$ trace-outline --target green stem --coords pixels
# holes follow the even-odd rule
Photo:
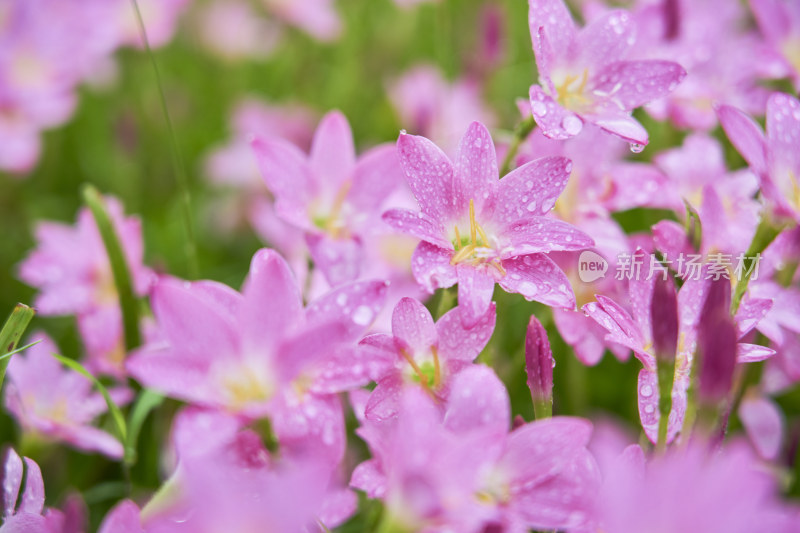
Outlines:
[[[735,315],[738,310],[754,270],[755,264],[760,255],[767,247],[785,228],[785,224],[775,224],[769,216],[763,216],[743,259],[743,266],[741,274],[742,278],[737,281],[732,299],[731,310],[731,314]]]
[[[26,329],[35,314],[35,310],[22,304],[17,304],[0,332],[0,351],[13,353]],[[10,362],[10,357],[5,357],[0,360],[0,387],[4,380],[7,367]]]
[[[83,190],[83,198],[92,213],[105,247],[109,261],[121,309],[123,325],[125,347],[128,352],[141,344],[141,334],[139,328],[138,304],[134,292],[132,278],[124,251],[104,201],[97,189],[90,185],[86,185]]]
[[[499,175],[501,178],[508,174],[511,169],[512,162],[518,151],[520,146],[528,137],[535,127],[535,121],[532,115],[528,117],[519,123],[518,123],[514,131],[514,136],[509,146],[508,151],[502,163]]]
[[[192,212],[192,205],[187,174],[180,152],[172,121],[169,112],[158,65],[148,39],[146,29],[137,0],[131,0],[135,13],[143,44],[152,64],[155,76],[161,108],[168,130],[173,157],[172,158],[175,172],[181,193],[181,202],[186,236],[185,251],[191,279],[199,278],[199,270]]]
[[[538,400],[534,399],[533,403],[535,418],[537,420],[541,420],[552,417],[553,407],[552,397]]]
[[[440,319],[445,313],[454,307],[457,299],[457,286],[447,288],[443,289],[442,288],[439,294],[439,299],[436,306],[436,312],[433,319],[437,320]]]
[[[666,360],[659,358],[657,361],[657,372],[659,392],[659,412],[660,416],[659,421],[657,445],[657,451],[662,452],[666,449],[668,429],[669,417],[672,407],[672,391],[674,379],[675,364],[675,360]]]

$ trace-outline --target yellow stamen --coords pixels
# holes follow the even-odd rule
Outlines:
[[[454,226],[455,238],[455,250],[458,250],[461,246],[461,238],[459,230],[457,225]]]
[[[427,379],[422,370],[416,363],[413,358],[405,349],[401,349],[400,353],[409,364],[412,368],[416,374],[421,384],[426,391],[432,394],[428,384]]]
[[[326,219],[324,228],[329,234],[335,238],[342,236],[342,230],[340,218],[341,211],[347,196],[352,186],[352,180],[347,180],[338,191],[330,210],[329,214]]]
[[[439,360],[437,347],[433,346],[432,345],[431,350],[433,356],[434,364],[434,388],[438,388],[441,381],[440,361]]]
[[[476,228],[477,224],[475,219],[474,200],[470,199],[469,207],[470,227],[470,239],[472,244],[476,244],[477,237],[476,232]]]
[[[493,266],[498,270],[503,277],[505,277],[507,273],[503,266],[502,265],[499,261],[494,261],[490,264]]]
[[[486,234],[479,224],[478,226],[477,224],[477,230],[481,238],[484,245],[488,245],[489,244],[489,240]]]
[[[456,264],[466,259],[474,252],[476,248],[476,244],[469,244],[463,248],[458,251],[451,259],[451,264],[455,265]]]

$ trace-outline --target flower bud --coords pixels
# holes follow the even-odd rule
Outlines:
[[[732,386],[736,363],[737,337],[736,325],[730,314],[731,292],[729,280],[721,278],[709,282],[706,297],[698,321],[697,354],[699,358],[699,376],[698,399],[701,405],[714,406],[726,397]]]
[[[679,327],[677,297],[674,282],[668,277],[665,279],[657,277],[654,286],[650,309],[654,352],[657,359],[665,361],[673,361],[676,355],[678,342],[678,331]]]
[[[537,419],[552,417],[553,368],[555,363],[547,335],[546,330],[535,316],[531,316],[527,330],[525,347],[526,369],[528,377],[527,382],[532,394],[535,413]]]

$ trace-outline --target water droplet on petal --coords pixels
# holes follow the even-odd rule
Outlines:
[[[644,385],[641,389],[640,391],[642,396],[646,398],[652,396],[653,392],[652,386],[648,385]]]
[[[637,143],[632,143],[631,142],[630,147],[631,152],[636,153],[640,153],[644,150],[645,146],[645,145]]]
[[[582,127],[582,123],[580,119],[575,116],[568,116],[563,119],[561,126],[565,130],[567,134],[572,135],[577,135],[581,131]]]
[[[539,116],[545,116],[547,113],[547,105],[540,101],[532,102],[532,110],[534,115]]]
[[[352,316],[353,321],[358,325],[365,326],[370,323],[373,317],[373,312],[369,307],[365,305],[360,305],[354,312]]]

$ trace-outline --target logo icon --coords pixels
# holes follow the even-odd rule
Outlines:
[[[585,283],[590,283],[595,281],[604,277],[608,269],[608,263],[602,256],[595,252],[588,250],[581,253],[578,260],[578,275],[581,281]]]

